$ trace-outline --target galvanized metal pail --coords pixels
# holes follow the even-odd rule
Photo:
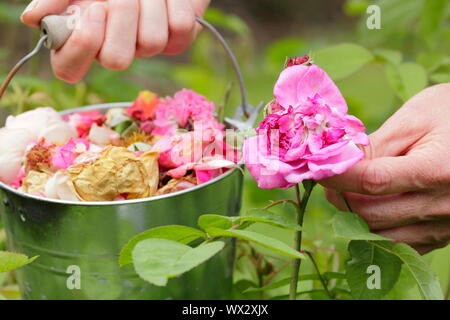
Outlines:
[[[17,270],[17,278],[23,298],[28,299],[229,299],[231,294],[234,253],[234,244],[228,245],[226,249],[204,264],[178,278],[170,280],[167,287],[156,287],[140,279],[131,265],[120,269],[118,262],[118,254],[125,243],[135,235],[156,226],[177,224],[196,227],[199,215],[206,213],[212,213],[226,215],[238,215],[241,203],[242,175],[239,170],[233,169],[219,177],[190,189],[174,193],[145,199],[111,202],[74,202],[53,200],[22,193],[0,182],[0,211],[6,231],[9,249],[30,256],[40,255],[38,259],[30,264]],[[222,44],[230,57],[239,79],[243,101],[243,113],[247,114],[244,85],[235,58],[219,33],[204,20],[197,20],[210,30]],[[127,107],[128,103],[120,103],[86,107],[68,111],[73,112],[96,109],[103,110],[113,107]],[[81,288],[72,286],[73,277],[79,277]],[[254,122],[258,108],[246,123]],[[236,126],[247,124],[228,119]]]
[[[167,286],[163,288],[150,285],[139,278],[131,266],[120,268],[118,264],[118,254],[125,243],[135,235],[155,226],[178,224],[195,227],[199,216],[205,213],[214,213],[226,215],[238,215],[241,201],[242,176],[238,169],[234,169],[215,179],[187,190],[146,199],[112,202],[71,202],[46,199],[22,193],[1,183],[1,213],[7,235],[9,249],[30,256],[40,255],[38,260],[16,271],[18,282],[23,298],[29,299],[230,299],[234,253],[234,245],[228,245],[225,250],[206,263],[179,278],[171,280]],[[73,276],[80,276],[81,288],[77,290],[70,285]],[[81,274],[74,274],[74,269]]]

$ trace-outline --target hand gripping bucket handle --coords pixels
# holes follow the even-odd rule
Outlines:
[[[19,61],[10,72],[0,88],[0,100],[10,82],[15,75],[25,63],[39,52],[43,46],[52,50],[59,50],[69,38],[73,31],[69,22],[70,16],[66,16],[50,15],[41,20],[41,37],[33,51]],[[221,43],[230,61],[238,79],[241,97],[241,105],[242,113],[247,120],[250,116],[248,108],[246,91],[242,74],[236,58],[223,36],[219,32],[219,31],[208,22],[201,18],[196,18],[196,21],[211,32],[216,39]]]

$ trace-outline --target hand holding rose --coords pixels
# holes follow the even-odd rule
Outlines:
[[[410,100],[370,136],[370,145],[364,148],[365,159],[343,174],[319,182],[327,187],[328,200],[341,210],[347,210],[344,201],[335,191],[342,191],[352,210],[366,220],[373,231],[379,234],[410,245],[422,253],[445,246],[450,242],[450,92],[450,84],[441,84],[424,90]]]

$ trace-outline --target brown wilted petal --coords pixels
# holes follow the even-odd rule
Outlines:
[[[22,181],[22,185],[19,189],[19,191],[35,195],[42,195],[44,194],[45,186],[47,182],[51,176],[51,174],[45,172],[41,172],[32,170],[33,171],[29,171],[25,178],[24,177]]]
[[[120,196],[131,199],[150,197],[155,193],[159,174],[157,163],[158,154],[154,152],[146,152],[139,157],[127,149],[122,147],[108,146],[102,153],[100,157],[93,162],[72,167],[68,169],[70,176],[70,180],[75,190],[80,198],[86,201],[112,201]]]

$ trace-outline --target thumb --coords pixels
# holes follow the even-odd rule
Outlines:
[[[21,19],[23,23],[29,26],[34,27],[38,27],[42,19],[46,16],[54,14],[62,14],[67,8],[70,0],[33,0],[26,8],[22,14]]]

